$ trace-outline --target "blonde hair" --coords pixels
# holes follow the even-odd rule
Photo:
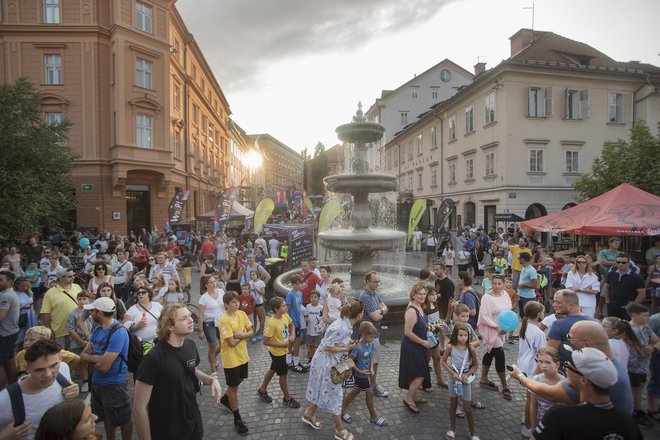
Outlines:
[[[339,295],[341,292],[341,286],[335,282],[328,287],[328,292],[331,296],[335,297],[335,295]]]
[[[585,259],[586,265],[586,269],[585,269],[587,273],[593,273],[592,263],[589,258],[585,255],[579,255],[575,257],[575,262],[574,260],[573,266],[571,270],[572,273],[576,273],[578,268],[578,264],[577,260],[581,258]]]
[[[50,340],[54,340],[54,336],[53,331],[49,328],[44,326],[35,326],[28,329],[25,335],[25,338],[35,339],[40,340],[45,339]]]
[[[377,330],[373,323],[372,323],[368,321],[363,321],[360,325],[359,330],[359,334],[365,336],[374,336],[377,334]]]
[[[171,327],[175,325],[175,322],[178,309],[186,308],[186,305],[179,303],[172,303],[165,305],[162,310],[157,324],[157,336],[159,341],[167,341],[171,333]]]

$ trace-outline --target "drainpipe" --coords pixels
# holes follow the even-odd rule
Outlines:
[[[184,45],[183,63],[184,71],[183,105],[184,111],[184,121],[185,121],[183,129],[184,133],[184,160],[185,182],[186,188],[190,190],[189,164],[190,160],[189,155],[189,105],[188,101],[189,95],[189,80],[187,70],[187,57],[188,47],[194,40],[193,35],[189,33],[188,38]],[[186,218],[190,220],[190,203],[186,203]]]
[[[437,115],[437,109],[434,109],[433,116],[437,118],[440,122],[440,160],[439,160],[441,172],[440,181],[441,179],[440,186],[440,198],[441,196],[440,204],[442,204],[444,197],[444,164],[443,166],[444,160],[444,138],[443,134],[444,128],[444,124],[443,126],[444,119]],[[435,225],[437,219],[433,219],[435,228],[436,227],[437,229],[437,225]]]
[[[646,76],[645,85],[644,83],[639,86],[633,93],[632,114],[632,125],[634,126],[636,122],[637,116],[637,110],[636,105],[640,102],[647,98],[650,94],[643,98],[638,101],[637,99],[637,95],[640,90],[647,85],[649,85],[649,79],[648,75]]]

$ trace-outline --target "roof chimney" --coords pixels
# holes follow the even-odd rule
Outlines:
[[[542,32],[536,31],[529,29],[523,28],[509,38],[510,40],[511,54],[509,55],[513,56],[529,45],[536,40],[541,36]]]
[[[484,62],[479,62],[474,65],[474,73],[475,77],[476,77],[485,72],[486,68],[486,63]]]

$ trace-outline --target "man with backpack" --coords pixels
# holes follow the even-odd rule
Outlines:
[[[120,427],[122,440],[131,440],[133,427],[131,402],[126,379],[126,374],[129,369],[129,352],[130,338],[129,331],[114,319],[115,303],[110,297],[100,297],[90,304],[84,306],[98,325],[90,337],[90,341],[81,354],[81,359],[95,366],[91,378],[91,400],[93,412],[99,417],[99,421],[103,421],[107,439],[114,439],[116,427]]]
[[[43,414],[51,407],[65,400],[77,397],[80,391],[77,384],[72,384],[68,365],[61,360],[60,353],[61,348],[56,342],[49,340],[40,340],[31,345],[26,352],[27,374],[0,392],[0,438],[8,438],[33,439]]]

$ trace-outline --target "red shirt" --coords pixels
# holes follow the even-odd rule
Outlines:
[[[209,255],[213,253],[214,247],[213,243],[209,240],[204,240],[201,246],[202,257],[205,258]]]
[[[299,276],[301,280],[301,291],[303,295],[303,299],[302,300],[304,306],[310,303],[310,295],[312,291],[317,290],[317,285],[321,283],[321,279],[313,272],[311,271],[303,276],[302,272]]]
[[[241,310],[249,316],[253,313],[253,309],[255,301],[254,297],[252,295],[248,294],[249,295],[240,295],[239,297],[240,305],[239,309]]]
[[[138,248],[135,253],[134,260],[137,263],[144,263],[148,261],[149,253],[146,249],[142,248]]]

